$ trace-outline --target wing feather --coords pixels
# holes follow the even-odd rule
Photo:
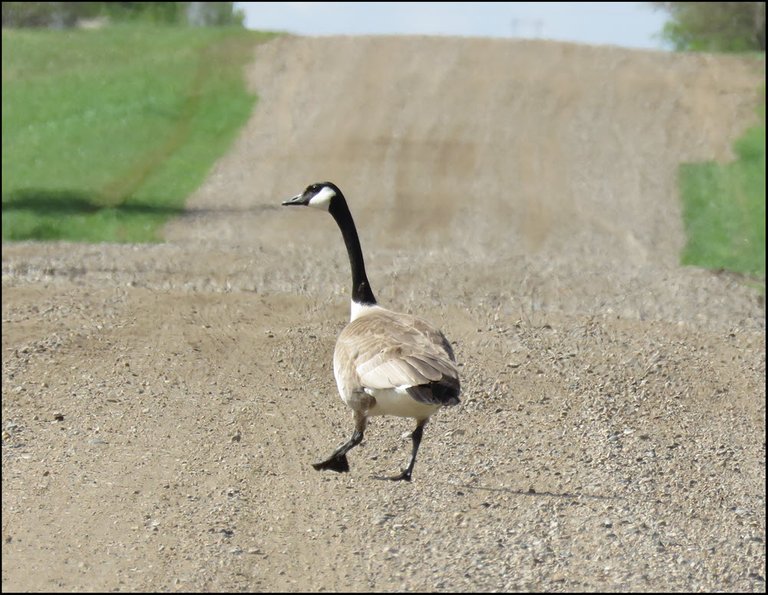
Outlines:
[[[414,399],[425,403],[452,404],[458,403],[460,388],[458,371],[454,361],[453,351],[442,333],[421,319],[407,315],[393,313],[382,308],[354,319],[343,331],[337,342],[335,356],[340,369],[347,370],[349,375],[344,384],[359,386],[362,390],[371,389],[405,388]]]

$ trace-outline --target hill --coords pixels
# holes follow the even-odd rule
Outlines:
[[[166,231],[166,244],[144,246],[17,243],[3,244],[3,590],[365,591],[418,590],[458,591],[765,591],[765,298],[731,276],[678,266],[683,234],[676,179],[679,162],[729,158],[733,141],[752,123],[765,63],[731,56],[683,55],[543,42],[413,37],[280,37],[256,48],[248,79],[261,100],[234,147]],[[309,464],[349,436],[352,417],[337,397],[330,364],[333,344],[348,315],[348,264],[334,223],[318,213],[280,210],[279,202],[326,178],[343,188],[360,230],[372,284],[381,303],[431,318],[452,339],[462,372],[462,406],[438,413],[427,427],[412,485],[396,485],[371,476],[395,471],[408,457],[410,421],[375,419],[344,475],[315,472]]]

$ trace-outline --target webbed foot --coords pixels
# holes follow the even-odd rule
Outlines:
[[[350,469],[346,455],[345,453],[339,456],[334,456],[324,461],[312,464],[313,468],[317,470],[330,470],[338,472],[348,472]]]
[[[394,476],[386,478],[391,481],[406,481],[411,482],[411,470],[405,470],[400,473],[401,474]]]

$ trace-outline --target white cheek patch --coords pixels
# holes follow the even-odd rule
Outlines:
[[[323,187],[320,191],[309,200],[308,206],[321,209],[328,211],[329,209],[331,199],[335,196],[335,191],[328,187]]]

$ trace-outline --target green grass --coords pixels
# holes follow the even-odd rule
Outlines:
[[[721,164],[709,162],[681,165],[680,178],[684,222],[688,239],[682,255],[682,263],[712,269],[724,269],[760,278],[764,281],[765,276],[766,170],[765,145],[766,139],[764,102],[760,114],[761,122],[750,129],[735,144],[736,160],[730,163]]]
[[[159,241],[161,228],[168,218],[180,212],[188,195],[199,186],[216,159],[226,151],[240,127],[247,120],[256,98],[246,90],[242,70],[251,57],[254,44],[270,36],[239,29],[116,26],[94,31],[2,30],[2,240],[42,239],[49,240],[140,242]]]

